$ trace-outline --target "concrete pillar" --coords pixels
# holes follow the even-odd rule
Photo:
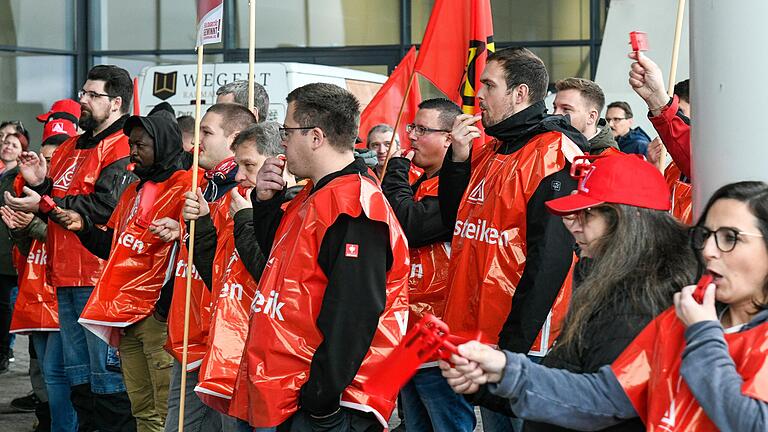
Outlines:
[[[768,57],[765,53],[768,42],[765,19],[768,14],[768,0],[692,0],[690,6],[692,152],[695,218],[699,215],[707,200],[717,188],[729,183],[744,180],[768,181],[768,140],[764,132],[766,125],[766,86],[762,78],[768,68]]]

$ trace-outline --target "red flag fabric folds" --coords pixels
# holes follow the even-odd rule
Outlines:
[[[484,69],[488,53],[495,51],[490,0],[436,0],[428,23],[415,67],[417,72],[429,80],[452,100],[458,103],[465,113],[473,114],[479,112],[476,96],[480,75]]]
[[[412,77],[416,58],[415,47],[412,47],[404,57],[390,76],[361,114],[359,133],[360,138],[365,141],[369,130],[377,124],[385,123],[394,126],[404,98],[409,81]],[[400,124],[398,128],[398,134],[403,148],[409,147],[405,127],[414,117],[421,101],[421,95],[417,80],[414,76]],[[364,148],[367,143],[363,142],[357,146]]]

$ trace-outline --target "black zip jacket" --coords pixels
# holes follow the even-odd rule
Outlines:
[[[544,202],[568,195],[577,187],[577,182],[569,175],[570,165],[543,179],[527,204],[526,223],[526,234],[527,252],[525,268],[512,300],[511,311],[499,335],[499,348],[520,353],[529,352],[549,312],[570,268],[573,258],[573,239],[559,218],[546,210]],[[502,142],[496,153],[507,155],[519,150],[537,135],[551,131],[562,132],[582,149],[588,149],[589,145],[585,137],[570,125],[564,116],[548,116],[543,101],[534,104],[522,111],[485,130],[487,134]],[[439,196],[444,224],[454,227],[460,203],[470,180],[471,170],[471,156],[466,162],[452,162],[452,149],[449,149],[443,164],[439,189]]]
[[[328,279],[328,283],[316,324],[323,336],[323,341],[318,347],[311,362],[309,378],[300,391],[300,406],[302,410],[314,415],[326,415],[334,412],[339,408],[340,396],[355,376],[370,346],[386,303],[386,278],[393,261],[389,243],[389,232],[386,224],[373,221],[361,214],[357,219],[343,214],[328,228],[320,246],[317,263]],[[258,202],[255,189],[252,196],[255,235],[262,251],[271,250],[277,228],[283,215],[281,205],[284,201],[285,189],[268,201]],[[322,178],[314,187],[313,191],[320,189],[336,178],[347,175],[361,175],[372,178],[363,160],[359,158],[345,168]],[[359,252],[357,259],[345,258],[346,243],[365,245]]]
[[[402,157],[395,157],[390,160],[386,174],[381,184],[382,190],[395,213],[406,235],[410,248],[418,248],[438,242],[450,242],[452,237],[452,228],[443,224],[440,209],[440,200],[436,197],[426,197],[418,202],[414,200],[414,196],[420,185],[427,179],[425,174],[411,186],[409,182],[409,174],[411,161]]]
[[[195,268],[209,291],[212,289],[212,274],[218,235],[210,214],[198,218],[196,223],[195,240],[195,245],[193,261]],[[217,173],[211,178],[203,192],[203,197],[207,202],[212,203],[221,199],[237,185],[235,178],[239,167],[235,166],[225,174]],[[189,232],[189,223],[187,223],[187,232]]]
[[[93,192],[86,195],[67,195],[61,198],[52,198],[58,206],[67,209],[73,210],[84,216],[88,216],[93,223],[102,225],[107,223],[120,197],[127,186],[138,178],[126,168],[129,163],[129,157],[124,157],[103,168],[95,183]],[[77,138],[76,149],[88,149],[97,146],[103,139],[116,132],[123,129],[124,124],[128,117],[126,115],[117,120],[106,129],[93,137],[92,131],[87,131]],[[48,176],[43,183],[32,189],[42,195],[50,195],[53,182]]]

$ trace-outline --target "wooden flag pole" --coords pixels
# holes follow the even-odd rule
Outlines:
[[[248,109],[253,112],[255,106],[254,95],[255,90],[254,87],[255,63],[255,47],[256,33],[255,29],[256,13],[256,0],[249,0],[249,46],[248,57],[249,61],[248,84]],[[267,113],[259,113],[260,117],[265,117]]]
[[[410,75],[402,103],[395,123],[393,129],[393,135],[392,139],[389,144],[387,155],[382,168],[379,180],[383,180],[383,178],[386,173],[388,163],[392,156],[394,147],[393,144],[395,140],[407,102],[414,78],[416,73],[414,68]]]
[[[189,322],[191,298],[191,292],[195,231],[195,220],[191,220],[189,224],[188,255],[187,260],[185,306],[184,319],[183,345],[182,352],[179,415],[178,431],[183,432],[185,415],[185,401],[188,355]],[[198,185],[199,150],[200,136],[202,87],[203,75],[203,61],[204,45],[197,46],[198,54],[195,111],[195,126],[193,138],[193,144],[192,187],[191,192],[196,193]]]
[[[673,98],[679,54],[679,48],[684,20],[685,0],[678,0],[678,4],[676,24],[672,49],[672,55],[668,83],[668,96]],[[667,153],[666,149],[663,145],[661,151],[658,163],[658,167],[662,173],[664,172]]]

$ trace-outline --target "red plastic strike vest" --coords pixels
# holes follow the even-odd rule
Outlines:
[[[211,293],[201,279],[193,263],[192,270],[190,308],[187,357],[187,371],[193,371],[199,368],[206,353],[211,310]],[[188,257],[186,225],[185,221],[180,220],[181,232],[181,238],[178,256],[174,268],[174,289],[167,321],[168,327],[168,337],[165,348],[180,364],[183,359],[183,348],[184,320],[186,296],[186,280],[188,268]],[[228,214],[228,207],[221,205],[223,197],[208,205],[214,221],[219,213]],[[205,189],[204,182],[200,188]]]
[[[87,149],[75,149],[78,136],[71,137],[59,146],[52,157],[49,175],[53,182],[51,196],[61,198],[70,195],[87,195],[93,193],[95,184],[103,168],[129,155],[128,137],[120,130],[103,139],[97,146]],[[94,286],[102,273],[105,262],[96,257],[83,247],[76,234],[65,229],[53,221],[49,221],[46,246],[49,253],[47,272],[50,283],[55,287],[86,286]]]
[[[59,331],[59,325],[57,300],[55,288],[46,282],[45,276],[47,256],[45,243],[34,239],[31,244],[30,251],[26,257],[19,256],[17,271],[19,275],[19,290],[17,300],[13,312],[10,329],[11,333],[22,333],[36,331]]]
[[[497,344],[499,333],[510,312],[513,295],[525,268],[527,250],[526,237],[527,204],[543,179],[563,169],[568,161],[581,154],[581,150],[560,132],[548,132],[536,136],[515,153],[504,155],[495,152],[498,141],[493,141],[473,152],[471,179],[460,205],[454,230],[448,279],[449,292],[443,320],[450,328],[452,333],[473,338],[480,329],[483,343]],[[572,274],[572,267],[529,354],[544,356],[558,335],[570,301]]]
[[[223,413],[228,412],[248,332],[251,305],[258,288],[258,284],[244,266],[236,249],[233,235],[234,223],[228,212],[217,212],[218,217],[213,221],[218,233],[218,240],[214,264],[211,317],[207,352],[203,360],[198,377],[198,384],[195,389],[199,398],[207,405]],[[228,209],[232,197],[227,193],[223,198],[221,208]]]
[[[174,219],[179,218],[183,204],[182,196],[184,192],[190,190],[191,176],[189,171],[177,171],[167,180],[156,185],[156,193],[153,202],[145,203],[141,199],[152,199],[147,192],[151,186],[148,181],[140,190],[136,190],[137,182],[129,186],[122,195],[107,226],[114,230],[110,255],[103,272],[81,314],[79,321],[82,325],[114,347],[119,345],[120,329],[127,327],[152,314],[169,269],[173,244],[164,242],[148,230],[148,226],[140,226],[140,219],[147,222],[166,217]],[[142,214],[141,208],[146,208],[148,213]]]
[[[624,155],[624,153],[619,150],[612,147],[608,147],[599,155],[604,156]]]
[[[429,313],[441,319],[445,308],[447,292],[448,269],[450,258],[450,242],[439,242],[422,247],[409,249],[411,270],[409,280],[409,305],[410,309],[409,324],[409,329],[423,317],[425,313]],[[439,177],[436,176],[421,183],[413,197],[416,202],[420,201],[426,197],[437,197],[438,193]]]
[[[315,351],[323,339],[316,325],[328,280],[317,263],[318,252],[325,232],[342,213],[355,217],[363,213],[372,220],[388,224],[393,262],[387,277],[386,289],[387,301],[369,350],[352,382],[342,394],[340,405],[374,414],[386,429],[397,394],[371,394],[363,391],[362,384],[370,374],[400,342],[407,326],[407,281],[409,268],[407,242],[397,219],[376,182],[359,175],[346,175],[337,178],[310,195],[311,182],[289,203],[276,234],[274,245],[259,284],[259,289],[252,307],[249,333],[230,409],[230,415],[247,420],[255,427],[272,427],[282,423],[297,411],[300,387],[309,379],[310,365]],[[346,245],[355,249],[366,245]]]
[[[611,366],[614,373],[648,430],[665,432],[684,431],[704,432],[717,430],[695,398],[679,371],[682,361],[682,353],[685,347],[684,326],[675,315],[674,307],[660,315],[643,330]],[[741,391],[745,395],[768,403],[768,322],[748,330],[724,335],[737,371],[744,381]]]
[[[670,189],[672,202],[671,207],[672,216],[681,222],[688,225],[692,225],[692,193],[691,184],[681,181],[681,172],[673,161],[667,168],[664,173],[666,182]]]

